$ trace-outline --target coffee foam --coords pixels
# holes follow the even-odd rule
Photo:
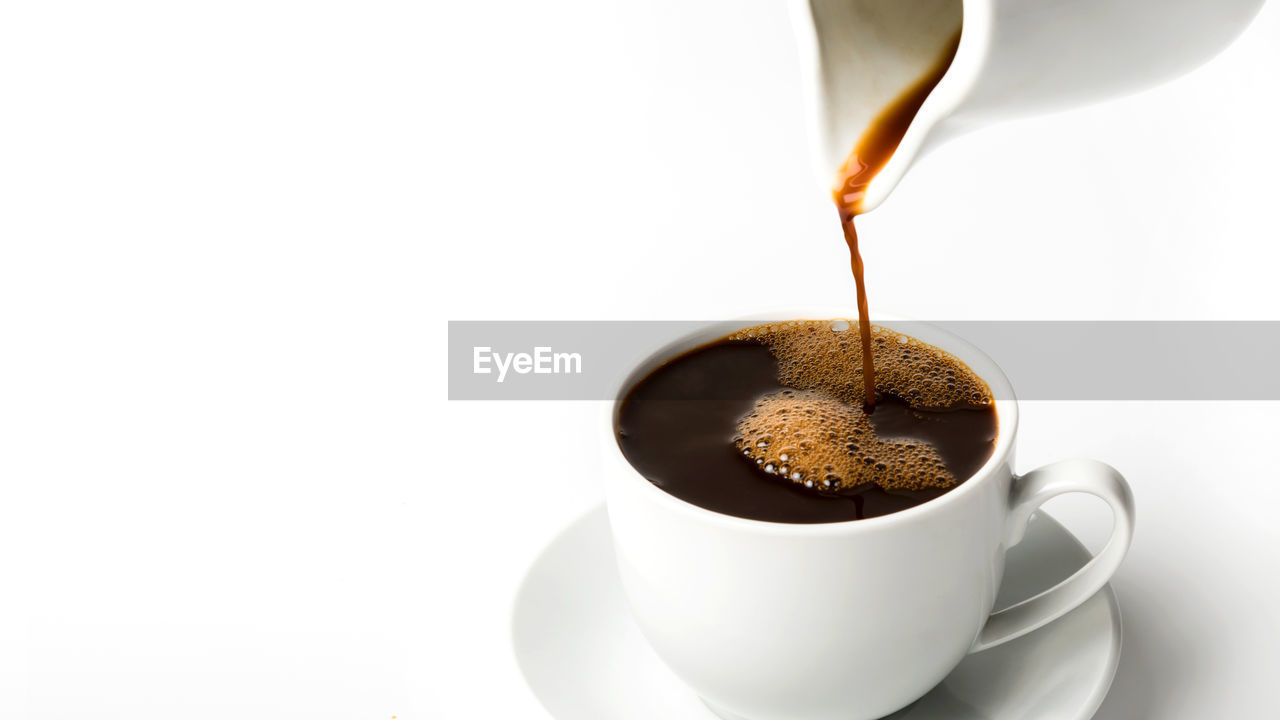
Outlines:
[[[947,488],[957,482],[932,446],[916,440],[883,440],[878,438],[868,416],[859,408],[813,391],[785,390],[759,398],[752,411],[738,421],[735,446],[765,472],[818,491],[832,491],[872,483],[887,489]]]
[[[738,421],[735,447],[764,472],[824,493],[871,483],[886,489],[948,488],[958,483],[933,446],[914,439],[880,440],[862,404],[862,353],[857,322],[837,321],[802,321],[756,326],[729,336],[737,340],[752,340],[769,346],[778,360],[780,381],[791,388],[759,398],[752,410]],[[959,359],[940,349],[892,330],[871,326],[876,394],[897,396],[917,410],[986,407],[992,403],[990,388]]]
[[[803,320],[755,326],[731,335],[732,339],[757,341],[770,347],[779,363],[779,380],[785,385],[802,390],[814,390],[851,404],[862,404],[863,373],[862,352],[858,323],[844,320]],[[989,387],[959,359],[943,350],[891,329],[872,325],[872,357],[877,393],[897,396],[916,409],[945,409],[990,406],[992,399]]]

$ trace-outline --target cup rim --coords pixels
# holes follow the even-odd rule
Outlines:
[[[761,312],[727,321],[708,324],[694,331],[685,333],[649,354],[625,376],[607,406],[608,455],[627,477],[626,481],[653,500],[680,513],[731,529],[798,536],[808,536],[874,531],[919,520],[943,512],[995,478],[997,469],[1009,462],[1018,425],[1018,406],[1011,384],[1001,368],[984,352],[962,338],[935,325],[886,313],[871,313],[871,323],[891,329],[904,323],[911,323],[911,332],[899,331],[950,353],[962,361],[989,385],[992,391],[997,421],[996,445],[987,461],[953,490],[915,506],[877,517],[824,523],[791,523],[739,517],[711,510],[679,498],[656,486],[629,463],[618,444],[616,426],[622,401],[630,388],[659,365],[681,353],[756,324],[808,320],[856,320],[858,312],[838,307],[809,307],[796,310]]]

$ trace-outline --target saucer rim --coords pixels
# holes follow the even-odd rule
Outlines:
[[[510,659],[515,663],[526,691],[531,695],[546,717],[557,718],[534,686],[517,649],[516,622],[529,573],[536,567],[549,550],[580,525],[599,512],[608,520],[607,504],[598,501],[568,521],[544,543],[529,564],[517,587],[510,603],[507,620]],[[1105,596],[1108,610],[1110,636],[1106,663],[1102,673],[1102,680],[1092,688],[1087,699],[1079,707],[1079,713],[1071,716],[1070,720],[1091,720],[1101,708],[1114,682],[1123,648],[1123,618],[1117,595],[1112,583],[1108,582],[1084,603],[1092,602],[1099,594]],[[1037,509],[1032,515],[1032,520],[1051,523],[1064,533],[1079,551],[1090,557],[1094,555],[1084,543],[1062,523],[1043,509]],[[1051,623],[1029,634],[1033,635],[1052,627]],[[707,708],[708,720],[714,720],[715,715]],[[1076,612],[1083,603],[1069,612]]]

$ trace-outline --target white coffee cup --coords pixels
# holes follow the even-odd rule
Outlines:
[[[761,321],[718,324],[677,340],[648,358],[625,380],[612,407],[606,478],[607,504],[622,582],[638,625],[659,656],[718,715],[729,720],[873,720],[905,707],[939,683],[965,656],[1029,633],[1078,607],[1107,583],[1129,549],[1134,523],[1133,499],[1127,483],[1115,469],[1093,460],[1065,460],[1019,476],[1012,471],[1018,411],[1008,379],[988,356],[952,334],[924,324],[874,320],[952,353],[985,380],[993,391],[999,426],[996,448],[984,466],[956,489],[926,503],[883,517],[827,524],[791,524],[759,521],[724,515],[683,501],[654,486],[627,463],[615,439],[618,407],[626,390],[658,365],[683,351]],[[1044,593],[1000,612],[990,613],[1003,575],[1005,552],[1021,540],[1031,514],[1049,498],[1072,491],[1093,494],[1110,504],[1114,515],[1113,533],[1103,550],[1084,568]],[[779,315],[775,319],[817,319],[848,316],[828,311]]]

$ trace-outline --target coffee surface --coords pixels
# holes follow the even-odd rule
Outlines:
[[[871,413],[848,387],[833,388],[822,379],[837,377],[845,368],[862,365],[856,324],[837,332],[829,321],[805,325],[763,326],[703,345],[670,359],[636,383],[622,399],[616,431],[620,448],[631,465],[658,487],[683,500],[720,513],[758,520],[792,523],[829,523],[881,516],[909,508],[945,494],[976,472],[990,457],[996,440],[997,418],[984,383],[977,403],[970,400],[970,386],[947,381],[946,371],[973,374],[957,360],[919,341],[899,343],[900,334],[873,328],[876,346],[897,350],[899,361],[884,360],[886,382],[892,382],[893,368],[940,373],[933,386],[932,405],[881,391]],[[776,413],[754,426],[750,417],[763,403],[777,409],[799,410],[795,420],[779,420]],[[822,359],[830,364],[815,376],[796,375],[794,371]],[[755,447],[761,437],[743,431],[769,426],[772,435],[766,448]],[[779,426],[791,435],[791,445],[780,445]],[[904,362],[900,345],[910,348],[916,359]],[[824,418],[803,411],[824,407]],[[829,341],[845,349],[830,354]],[[839,481],[825,486],[828,474]],[[786,461],[780,459],[783,450],[791,450]]]

